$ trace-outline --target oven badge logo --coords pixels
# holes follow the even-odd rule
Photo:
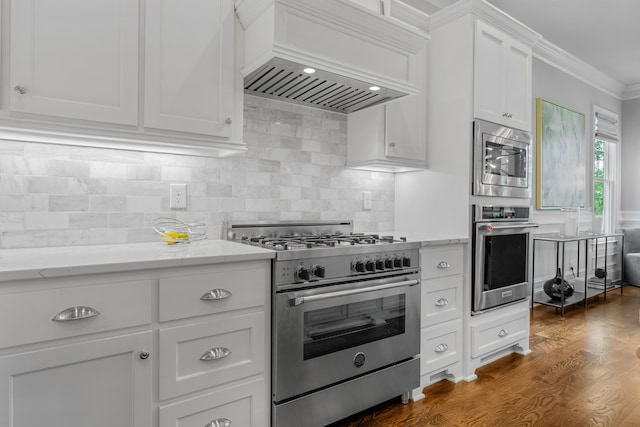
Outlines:
[[[353,359],[353,363],[355,367],[359,368],[363,366],[365,363],[366,358],[364,353],[363,352],[359,352],[357,353],[356,353]]]

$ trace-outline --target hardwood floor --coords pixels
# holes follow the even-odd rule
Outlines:
[[[602,298],[590,300],[587,310],[581,306],[570,308],[562,318],[552,307],[536,306],[531,314],[531,354],[527,356],[510,355],[476,370],[478,379],[474,381],[454,383],[444,380],[425,388],[426,399],[403,406],[397,398],[332,425],[336,427],[499,426],[562,426],[640,426],[640,361],[634,353],[640,342],[640,289],[629,285],[621,296],[619,290],[608,294],[606,302]]]

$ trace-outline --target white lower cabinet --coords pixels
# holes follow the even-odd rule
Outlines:
[[[30,427],[44,425],[51,427],[86,426],[94,427],[221,426],[266,427],[269,422],[270,279],[271,264],[269,259],[150,270],[0,282],[0,427]]]
[[[420,388],[412,391],[412,400],[424,399],[423,388],[440,380],[445,379],[457,382],[462,378],[463,330],[462,324],[463,298],[464,244],[449,244],[447,245],[428,246],[421,249],[422,290],[421,309],[421,371]]]
[[[510,353],[529,354],[530,317],[529,300],[528,299],[521,302],[509,305],[499,309],[471,317],[470,324],[470,360],[468,364],[469,375],[467,375],[467,380],[475,379],[475,370],[478,368]]]
[[[0,357],[0,425],[8,427],[30,427],[44,425],[51,427],[86,426],[97,427],[152,427],[152,361],[147,356],[152,346],[152,333],[147,331],[102,339],[92,339],[73,344],[48,347],[33,351],[27,351]]]

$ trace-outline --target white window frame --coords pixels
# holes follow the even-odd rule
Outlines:
[[[609,233],[616,231],[617,220],[617,204],[619,197],[617,189],[619,178],[618,160],[620,148],[618,144],[620,141],[620,122],[618,114],[599,106],[595,105],[593,107],[592,145],[591,180],[591,192],[593,211],[595,216],[595,182],[603,182],[604,192],[602,223],[602,232]],[[598,114],[615,120],[615,134],[611,138],[597,136],[595,132]],[[604,167],[605,175],[603,179],[596,179],[595,174],[595,145],[597,140],[604,141]]]

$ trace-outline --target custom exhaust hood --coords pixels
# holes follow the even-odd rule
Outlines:
[[[236,0],[236,14],[244,30],[244,65],[242,69],[245,93],[309,106],[342,113],[348,113],[418,93],[418,72],[425,72],[419,65],[426,54],[428,35],[419,30],[393,18],[372,11],[348,0]]]

